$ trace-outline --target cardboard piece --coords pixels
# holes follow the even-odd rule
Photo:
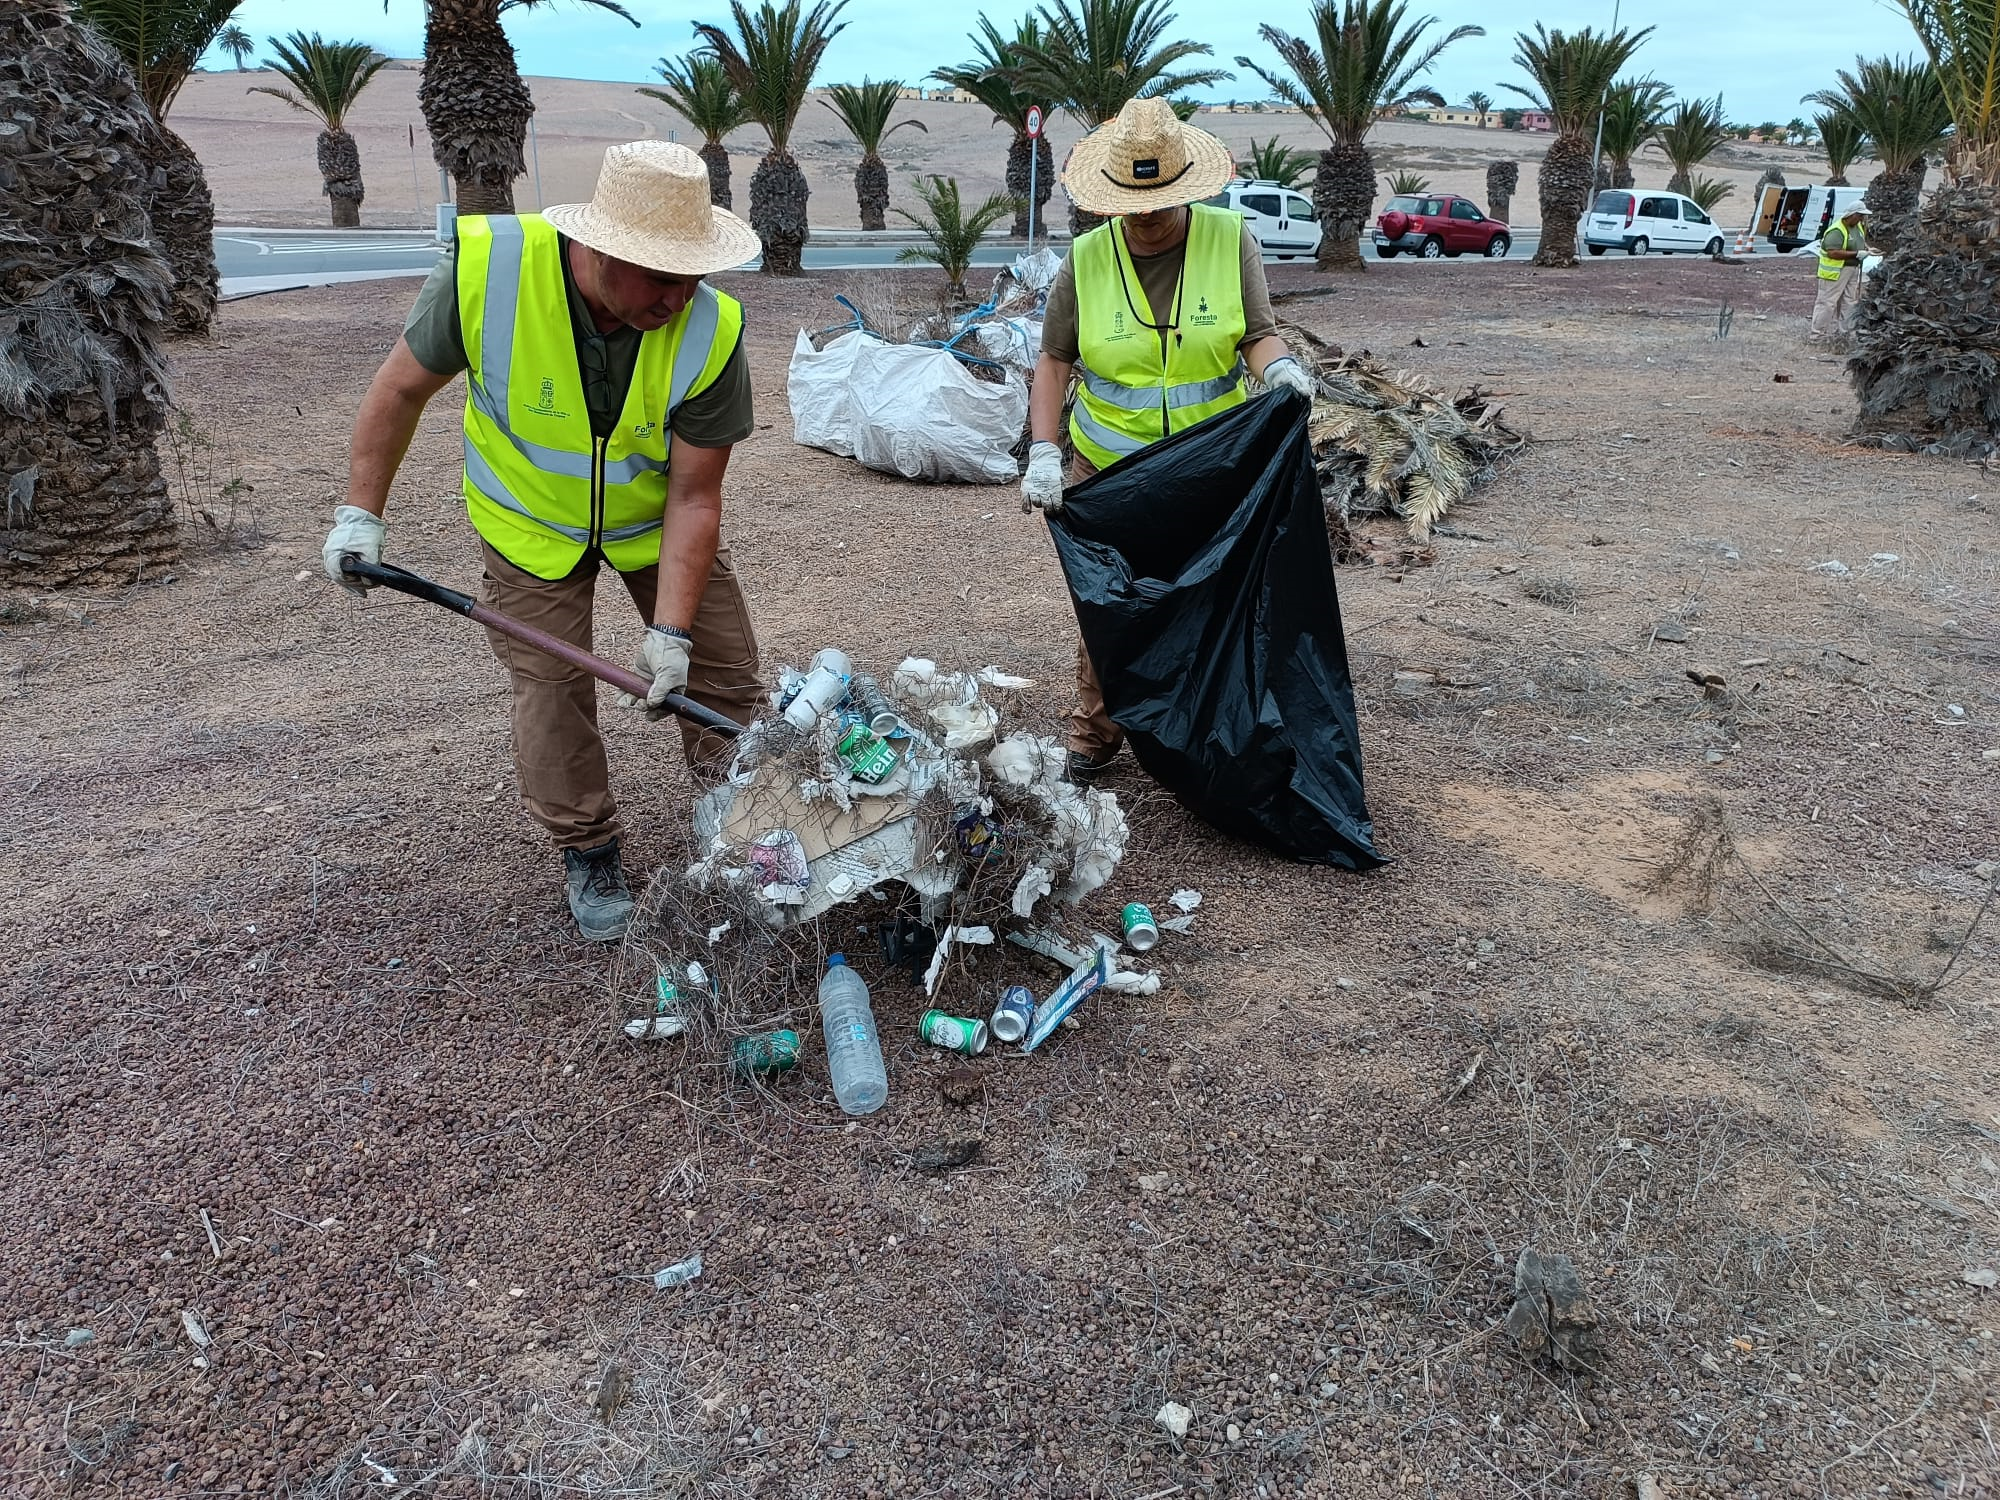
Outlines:
[[[912,811],[913,802],[905,796],[857,796],[848,812],[828,797],[807,803],[799,794],[791,779],[779,768],[768,766],[759,769],[750,784],[737,790],[720,832],[731,845],[747,846],[770,832],[788,829],[797,835],[809,863],[859,840]]]

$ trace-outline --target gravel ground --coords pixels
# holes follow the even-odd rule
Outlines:
[[[356,606],[315,574],[353,407],[413,288],[379,283],[233,304],[213,343],[179,350],[191,551],[172,581],[113,595],[0,596],[7,899],[1,910],[6,1344],[0,1446],[6,1493],[105,1496],[1625,1496],[1650,1475],[1673,1497],[1993,1495],[2000,1484],[1994,1294],[1965,1276],[2000,1263],[2000,1094],[1993,1081],[1998,920],[1967,936],[2000,846],[2000,636],[1991,472],[1843,447],[1852,401],[1839,369],[1802,349],[1810,267],[1670,260],[1541,273],[1512,265],[1387,266],[1284,307],[1314,332],[1453,384],[1497,388],[1536,441],[1459,515],[1430,567],[1341,571],[1377,828],[1395,863],[1365,878],[1280,863],[1204,830],[1125,765],[1135,847],[1089,918],[1190,885],[1205,892],[1192,935],[1164,943],[1159,997],[1107,999],[1035,1058],[990,1057],[969,1109],[939,1098],[946,1061],[914,1037],[918,998],[864,956],[890,1051],[891,1102],[860,1124],[839,1116],[817,1057],[769,1094],[721,1086],[712,1059],[623,1043],[620,965],[566,935],[558,867],[510,795],[503,678],[474,634],[434,609],[384,597]],[[1053,554],[1007,489],[913,488],[791,443],[782,376],[794,329],[834,321],[835,280],[745,280],[762,426],[730,466],[730,533],[772,666],[833,640],[880,664],[908,651],[1032,674],[1031,714],[1062,711],[1073,630]],[[477,577],[455,489],[455,412],[427,418],[392,511],[390,557],[450,582]],[[1523,1246],[1574,1257],[1599,1320],[1597,1369],[1577,1374],[1524,1358],[1501,1327]],[[689,788],[670,737],[621,719],[611,749],[641,863],[675,858]],[[1023,967],[986,955],[958,993],[967,1010]],[[649,1273],[699,1250],[701,1279],[662,1293]],[[924,1152],[976,1136],[969,1166],[925,1173]],[[1167,1400],[1193,1412],[1179,1441],[1154,1423]],[[630,651],[634,624],[608,613],[606,654]],[[809,993],[769,997],[811,1030]]]

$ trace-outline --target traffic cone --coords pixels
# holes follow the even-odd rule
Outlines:
[[[1752,253],[1754,246],[1754,237],[1750,228],[1746,227],[1738,231],[1735,242],[1734,253],[1739,256]]]

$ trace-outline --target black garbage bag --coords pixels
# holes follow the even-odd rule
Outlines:
[[[1069,490],[1049,525],[1111,718],[1125,730],[1145,771],[1212,826],[1293,859],[1365,871],[1380,863],[1364,798],[1362,757],[1325,520],[1307,429],[1309,402],[1293,393],[1264,396],[1151,446]]]

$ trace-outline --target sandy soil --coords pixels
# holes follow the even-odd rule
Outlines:
[[[0,1484],[11,1495],[1619,1496],[1650,1474],[1674,1497],[1990,1495],[1999,1484],[1995,1295],[1964,1278],[2000,1263],[2000,1096],[1993,1079],[2000,925],[1964,937],[1989,892],[1973,865],[2000,855],[2000,625],[1990,472],[1843,446],[1852,401],[1839,369],[1801,349],[1807,267],[1649,261],[1557,274],[1510,266],[1389,266],[1287,307],[1323,337],[1504,392],[1535,443],[1456,517],[1431,567],[1342,570],[1341,591],[1386,869],[1364,878],[1283,864],[1206,831],[1124,767],[1136,847],[1087,918],[1191,884],[1206,893],[1192,936],[1165,944],[1161,996],[1106,1001],[1035,1059],[990,1058],[971,1112],[940,1103],[913,996],[866,959],[891,1055],[891,1102],[859,1126],[836,1113],[817,1053],[771,1097],[716,1088],[713,1059],[622,1043],[616,960],[567,937],[556,863],[512,805],[502,675],[462,624],[408,600],[350,601],[316,574],[351,411],[410,289],[365,285],[232,304],[213,343],[178,351],[195,545],[174,579],[117,594],[0,598],[7,899],[0,909],[0,1114],[9,1144]],[[1054,556],[1009,489],[914,488],[791,443],[783,389],[792,329],[824,320],[838,282],[736,280],[750,310],[761,428],[731,463],[728,524],[773,666],[832,640],[879,664],[910,651],[1033,674],[1035,712],[1061,712],[1073,629]],[[1500,1327],[1525,1245],[1575,1257],[1601,1323],[1600,1369],[1578,1376],[1524,1361]],[[456,414],[443,402],[424,422],[392,513],[391,557],[448,581],[477,576],[456,490]],[[675,856],[687,782],[656,731],[620,720],[611,744],[641,863]],[[925,1175],[914,1157],[965,1135],[984,1141],[971,1168]],[[702,1279],[663,1294],[646,1275],[699,1249]],[[1182,1443],[1154,1426],[1165,1400],[1193,1409]],[[954,1002],[969,1010],[1004,971],[986,965]],[[633,645],[606,587],[608,653]],[[1430,692],[1398,695],[1398,668],[1438,674]],[[808,993],[769,997],[811,1033]]]
[[[245,93],[246,86],[272,79],[229,72],[191,76],[174,107],[171,122],[197,152],[207,171],[220,225],[317,226],[329,221],[314,156],[316,123],[268,97]],[[698,146],[684,120],[627,84],[532,78],[543,203],[588,198],[604,148],[621,141],[669,135]],[[369,228],[429,226],[437,196],[437,173],[416,99],[418,71],[399,67],[379,73],[347,123],[359,142],[368,190],[362,219]],[[1548,137],[1462,127],[1393,123],[1377,127],[1370,140],[1381,174],[1407,168],[1426,175],[1434,188],[1486,200],[1485,171],[1490,162],[1511,157],[1522,164],[1511,217],[1519,225],[1538,225],[1534,175]],[[927,101],[902,105],[896,117],[920,120],[928,133],[898,130],[885,145],[893,202],[915,209],[911,183],[920,175],[955,176],[971,201],[1003,190],[1008,138],[981,106]],[[831,228],[859,228],[852,178],[859,155],[835,117],[815,99],[804,114],[793,146],[809,177],[812,222]],[[1731,145],[1705,166],[1708,174],[1733,183],[1737,191],[1718,211],[1719,221],[1733,226],[1764,168],[1776,163],[1793,183],[1822,181],[1826,163],[1811,152],[1791,147]],[[1300,115],[1204,113],[1197,122],[1247,157],[1250,141],[1276,137],[1291,147],[1318,151],[1325,138]],[[749,178],[767,144],[760,129],[748,126],[728,137],[738,211],[747,211]],[[1642,185],[1664,186],[1669,170],[1658,153],[1645,153],[1635,167]],[[1058,167],[1081,130],[1065,115],[1050,126]],[[517,184],[517,206],[538,207],[532,176]],[[1067,225],[1067,201],[1058,189],[1052,206],[1057,223]],[[1856,184],[1865,183],[1876,164],[1867,161],[1849,172]]]

